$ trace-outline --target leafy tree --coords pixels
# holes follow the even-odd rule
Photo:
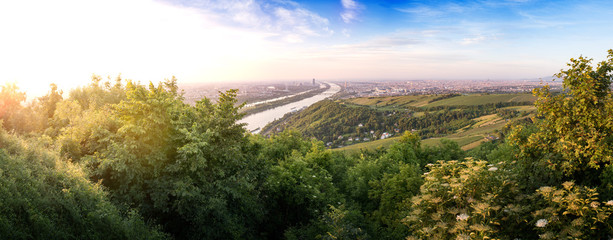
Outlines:
[[[0,92],[0,120],[4,121],[3,126],[8,130],[19,130],[20,115],[19,113],[24,107],[20,104],[26,100],[26,96],[25,92],[21,92],[15,83],[6,83],[2,88]]]
[[[408,239],[491,239],[506,238],[510,236],[530,236],[530,231],[524,231],[522,218],[526,216],[530,209],[519,203],[526,202],[527,195],[523,195],[515,182],[511,181],[513,172],[508,169],[512,169],[512,164],[505,163],[489,165],[484,161],[477,161],[470,158],[463,161],[439,161],[438,163],[429,165],[430,171],[424,174],[425,182],[421,187],[420,194],[412,198],[409,204],[411,209],[404,221],[413,233]]]
[[[534,90],[535,94],[539,97],[535,104],[538,110],[538,116],[543,120],[537,121],[538,131],[530,136],[522,146],[523,152],[548,163],[552,169],[563,172],[569,179],[575,179],[578,184],[598,185],[598,177],[603,168],[610,166],[613,159],[613,122],[611,117],[613,113],[613,100],[611,96],[611,81],[613,77],[613,50],[609,50],[608,59],[599,63],[595,68],[590,64],[592,60],[582,57],[570,60],[569,69],[563,70],[555,76],[563,79],[564,92],[554,95],[547,86]]]
[[[126,99],[126,90],[124,86],[124,81],[119,74],[113,81],[109,78],[103,82],[101,77],[93,74],[89,85],[82,87],[75,88],[69,92],[70,99],[76,101],[81,105],[82,109],[98,109],[105,105],[116,104]],[[174,77],[172,79],[176,80]]]
[[[286,131],[263,141],[259,157],[261,161],[267,163],[266,172],[266,181],[263,186],[262,199],[267,207],[267,215],[266,220],[261,227],[262,234],[268,238],[273,239],[289,238],[310,239],[314,238],[323,231],[324,226],[320,221],[322,216],[328,209],[328,205],[336,205],[342,200],[333,181],[334,166],[332,155],[323,147],[323,143],[318,141],[309,141],[303,138],[299,133],[292,131]]]
[[[284,159],[293,154],[294,150],[303,155],[311,148],[312,143],[304,140],[302,136],[298,131],[287,130],[272,136],[264,143],[263,142],[263,147],[260,152],[260,158],[270,161],[274,163]]]
[[[380,239],[396,239],[404,237],[409,234],[408,229],[400,222],[406,215],[407,208],[405,200],[419,193],[419,189],[423,181],[420,177],[425,166],[436,158],[448,161],[452,157],[458,157],[448,152],[454,152],[456,148],[440,147],[422,147],[418,136],[412,133],[406,132],[399,142],[391,146],[381,155],[370,156],[362,154],[355,165],[348,169],[342,188],[348,202],[348,206],[363,212],[368,224],[363,228],[372,236],[376,236]],[[362,226],[358,223],[353,224],[357,226]]]
[[[354,224],[359,223],[366,221],[360,216],[362,215],[353,210],[349,210],[345,209],[344,205],[339,206],[338,208],[330,205],[329,210],[323,217],[323,222],[326,226],[327,230],[325,235],[319,235],[320,238],[328,240],[339,239],[341,240],[346,239],[348,240],[351,239],[359,240],[364,239],[370,239],[369,235],[365,231],[359,227]]]
[[[99,179],[110,190],[115,201],[136,207],[147,217],[156,220],[177,238],[211,239],[228,238],[240,239],[255,235],[253,226],[260,220],[263,213],[258,198],[259,194],[257,188],[260,177],[258,170],[262,165],[256,161],[242,125],[235,123],[241,117],[236,106],[236,89],[222,94],[216,104],[205,98],[193,107],[183,103],[174,78],[156,86],[150,83],[148,88],[129,80],[126,86],[126,98],[112,108],[112,117],[118,120],[119,126],[114,135],[108,137],[108,144],[88,158],[95,171],[95,180]]]
[[[20,92],[17,87],[15,83],[10,84],[8,83],[3,86],[0,92],[0,118],[5,119],[11,112],[20,107],[22,102],[26,100],[26,96],[25,92]]]
[[[613,200],[603,202],[599,201],[597,190],[593,188],[575,185],[574,182],[564,182],[561,188],[545,186],[538,189],[536,195],[536,201],[532,202],[536,206],[541,208],[533,213],[534,219],[530,222],[539,233],[540,239],[606,239],[610,237],[613,232],[611,217],[613,213]]]
[[[54,114],[56,107],[57,103],[61,101],[63,99],[62,95],[64,91],[58,90],[58,89],[56,84],[52,83],[51,85],[50,83],[50,90],[48,94],[39,98],[38,99],[38,103],[41,109],[42,115],[43,116],[47,118],[52,118]]]
[[[125,211],[113,205],[100,185],[90,182],[85,171],[78,165],[63,161],[49,148],[51,142],[49,138],[42,137],[38,139],[25,140],[8,134],[0,128],[0,237],[7,239],[164,239],[168,237],[157,229],[149,226],[136,211]]]

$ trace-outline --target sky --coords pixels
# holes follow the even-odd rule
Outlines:
[[[31,0],[11,1],[0,1],[0,83],[14,82],[30,96],[44,94],[53,82],[63,89],[89,84],[92,74],[114,78],[118,75],[145,83],[150,81],[157,82],[176,75],[180,83],[288,80],[401,80],[532,79],[551,76],[565,67],[570,58],[586,56],[598,61],[605,60],[607,50],[613,48],[613,1],[471,0],[462,1],[332,0],[109,0],[100,1],[78,0]]]

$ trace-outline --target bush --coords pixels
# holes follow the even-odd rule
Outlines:
[[[425,181],[421,188],[421,194],[414,197],[407,203],[410,207],[410,211],[404,222],[412,231],[412,236],[408,239],[475,239],[496,238],[502,235],[510,235],[506,231],[521,223],[523,215],[529,210],[514,202],[520,202],[525,198],[511,179],[510,163],[493,164],[468,158],[464,161],[441,161],[428,167],[432,170],[424,174]]]
[[[48,151],[44,147],[36,142],[46,142],[37,138],[32,141],[26,141],[10,135],[2,131],[0,137],[0,237],[7,239],[165,239],[166,235],[146,224],[137,212],[130,210],[124,211],[112,204],[99,184],[90,183],[87,175],[79,165],[59,160],[58,155]]]

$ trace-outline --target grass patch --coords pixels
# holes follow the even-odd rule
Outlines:
[[[359,143],[339,148],[333,149],[331,150],[334,151],[343,151],[347,153],[357,152],[363,149],[373,150],[379,148],[379,147],[386,148],[388,147],[400,139],[400,136],[396,136],[398,137],[393,137],[385,139]]]
[[[532,112],[536,111],[536,107],[532,105],[528,105],[530,106],[512,106],[503,108],[503,109],[514,110],[521,112]]]
[[[358,152],[363,149],[368,150],[374,150],[378,148],[386,148],[398,141],[400,138],[399,136],[390,138],[368,142],[354,144],[340,148],[332,149],[332,151],[342,151],[348,153]],[[422,145],[427,146],[439,146],[441,139],[446,139],[451,140],[457,143],[461,148],[462,146],[464,151],[478,146],[478,144],[468,149],[464,149],[464,146],[477,142],[484,140],[484,136],[477,136],[451,137],[434,138],[426,139],[421,141]]]
[[[455,142],[461,147],[477,142],[484,139],[484,137],[482,136],[464,136],[466,137],[453,138],[449,137],[433,138],[422,140],[422,145],[427,146],[440,146],[441,142],[441,139],[447,139]]]
[[[399,96],[377,97],[366,97],[349,99],[345,100],[346,102],[358,105],[375,107],[373,106],[382,107],[389,107],[404,108],[408,106],[412,106],[417,107],[427,105],[428,101],[436,97],[435,95],[407,95],[403,96]]]
[[[537,99],[532,94],[526,93],[516,93],[512,94],[477,94],[463,95],[440,100],[430,103],[429,101],[441,95],[415,95],[399,96],[377,97],[367,97],[342,100],[346,106],[354,107],[367,106],[377,110],[402,110],[409,106],[414,107],[458,106],[463,105],[471,106],[487,104],[492,104],[504,102],[533,102]],[[458,130],[454,133],[448,135],[441,138],[433,138],[422,140],[423,146],[436,146],[440,144],[440,139],[445,138],[454,141],[464,150],[468,150],[478,146],[497,130],[501,130],[508,122],[496,114],[490,114],[473,119],[476,123]],[[335,149],[332,151],[357,152],[363,149],[373,150],[379,148],[386,148],[396,142],[401,137],[394,137],[386,139],[359,143]],[[522,112],[531,113],[537,109],[531,105],[529,106],[513,106],[503,108]],[[425,112],[414,112],[412,116],[417,117],[423,116]]]
[[[533,95],[526,93],[519,93],[515,94],[476,94],[466,95],[454,97],[433,102],[424,106],[428,107],[447,106],[468,105],[466,106],[480,105],[492,103],[509,102],[525,102],[527,101],[532,102],[537,99]]]

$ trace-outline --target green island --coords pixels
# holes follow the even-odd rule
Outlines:
[[[299,101],[307,98],[312,97],[326,91],[326,90],[330,88],[330,84],[322,83],[326,87],[322,88],[319,88],[302,93],[289,97],[275,101],[258,104],[250,107],[245,107],[240,109],[241,113],[245,114],[245,116],[257,113],[288,104],[290,103]]]

